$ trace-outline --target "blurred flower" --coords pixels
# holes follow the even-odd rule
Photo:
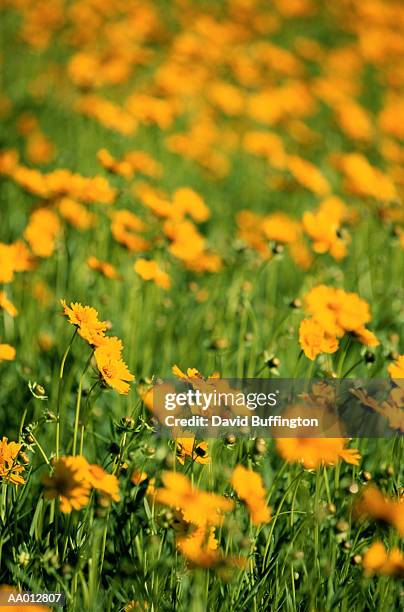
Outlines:
[[[223,518],[223,512],[229,512],[233,507],[233,502],[219,495],[202,491],[193,486],[186,476],[177,472],[163,472],[162,477],[164,488],[156,488],[156,502],[167,505],[173,508],[180,509],[186,521],[198,526],[205,525],[221,525]]]
[[[265,498],[266,493],[261,476],[252,470],[248,469],[241,465],[237,465],[232,474],[231,483],[239,498],[245,502],[251,516],[251,520],[253,524],[258,525],[264,523],[268,523],[271,519],[271,509],[267,506]]]
[[[105,261],[101,261],[94,256],[92,256],[87,259],[87,264],[90,269],[100,272],[104,276],[109,279],[115,280],[120,279],[120,275],[114,266],[110,263]]]
[[[400,550],[395,546],[389,553],[381,541],[374,541],[366,552],[363,558],[363,567],[367,575],[378,573],[382,575],[392,576],[396,575],[402,577],[404,576],[404,557]]]
[[[155,282],[155,284],[164,289],[169,289],[171,285],[171,280],[168,274],[161,269],[156,261],[152,260],[141,259],[137,259],[134,265],[134,269],[137,274],[143,279],[148,281],[151,280]]]
[[[43,482],[45,486],[45,491],[44,495],[46,499],[51,499],[58,498],[60,502],[60,510],[64,513],[69,513],[73,510],[78,510],[86,506],[88,502],[91,488],[88,476],[89,466],[87,460],[82,456],[62,456],[54,463],[52,476],[44,475]]]
[[[6,311],[10,316],[15,317],[18,313],[18,312],[16,308],[13,303],[9,300],[5,292],[4,291],[0,291],[0,309],[2,309]]]
[[[345,448],[348,440],[344,438],[277,438],[276,443],[277,449],[282,458],[288,462],[295,462],[302,463],[305,468],[310,469],[316,469],[323,465],[334,465],[341,460],[353,465],[358,465],[361,457],[360,453],[355,449],[349,449]]]
[[[0,362],[4,360],[10,361],[14,360],[16,355],[16,351],[15,348],[8,344],[0,344]]]
[[[119,490],[119,482],[116,476],[108,473],[99,465],[89,465],[88,468],[90,485],[101,494],[104,499],[108,500],[112,500],[116,502],[120,501]]]
[[[369,483],[362,491],[361,496],[355,504],[355,512],[358,517],[362,519],[367,519],[371,518],[385,522],[394,526],[402,537],[404,534],[404,498],[396,500],[383,495],[375,485]]]

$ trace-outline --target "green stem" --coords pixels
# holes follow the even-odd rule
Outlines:
[[[56,455],[56,461],[59,457],[60,441],[60,413],[61,409],[62,389],[62,383],[64,372],[64,368],[66,360],[71,348],[72,344],[77,333],[77,327],[75,330],[69,343],[62,358],[59,372],[58,395],[57,399],[56,422],[56,439],[55,443],[56,449],[55,453]]]
[[[78,390],[76,403],[75,420],[74,424],[73,445],[73,449],[72,454],[76,456],[77,446],[77,442],[79,423],[80,411],[82,391],[82,388],[84,377],[89,366],[93,355],[94,350],[92,350],[84,368],[80,378]]]

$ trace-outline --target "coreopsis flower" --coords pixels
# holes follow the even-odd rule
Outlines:
[[[147,281],[154,281],[156,285],[166,290],[170,288],[171,284],[171,280],[169,275],[161,269],[156,261],[143,259],[137,259],[134,265],[134,269],[137,274],[143,279]]]
[[[3,437],[0,443],[0,480],[3,482],[10,482],[17,485],[26,483],[21,475],[25,468],[18,462],[19,458],[22,446],[22,445],[15,442],[8,442],[8,437]]]
[[[70,323],[76,326],[79,335],[91,345],[97,345],[104,336],[104,333],[107,328],[107,322],[98,320],[98,312],[93,307],[87,306],[83,306],[79,303],[71,302],[69,307],[62,298],[61,303],[64,310],[64,315],[68,317]]]
[[[116,476],[108,473],[100,466],[95,464],[93,465],[89,465],[88,472],[89,481],[93,489],[97,490],[105,500],[112,500],[116,502],[120,501],[119,490],[119,482]]]
[[[14,253],[12,245],[0,243],[0,283],[9,283],[13,280],[15,269],[13,258]]]
[[[130,387],[129,382],[134,381],[134,376],[130,372],[127,366],[121,357],[122,345],[121,341],[117,338],[106,338],[104,337],[95,350],[94,355],[98,370],[104,383],[124,395],[128,394]]]
[[[341,237],[341,232],[339,223],[334,219],[330,218],[328,211],[320,210],[316,212],[305,211],[302,220],[303,227],[306,233],[313,242],[313,249],[315,253],[323,254],[329,252],[331,256],[338,261],[344,258],[347,252],[347,241]]]
[[[363,488],[361,496],[355,504],[355,513],[361,519],[367,519],[372,518],[393,525],[397,530],[401,537],[404,535],[404,498],[398,499],[394,499],[384,495],[381,492],[375,485],[370,484]]]
[[[399,355],[395,362],[389,365],[387,369],[390,376],[398,386],[404,387],[404,355]]]
[[[117,105],[99,96],[93,95],[81,96],[76,105],[76,110],[86,116],[92,117],[107,128],[118,132],[127,136],[133,135],[137,129],[137,122],[133,116]]]
[[[210,211],[201,196],[192,189],[185,187],[176,190],[173,195],[173,210],[183,216],[188,213],[197,223],[206,221],[210,215]]]
[[[1,344],[0,342],[0,362],[3,361],[11,361],[15,360],[16,352],[15,348],[8,344]]]
[[[341,289],[324,285],[319,285],[308,292],[304,297],[305,309],[313,318],[325,331],[328,336],[338,338],[342,337],[346,332],[351,333],[360,341],[375,347],[378,342],[377,338],[366,329],[365,325],[371,318],[369,304],[355,293],[351,292],[347,292]]]
[[[220,553],[218,549],[219,545],[215,535],[215,527],[197,526],[189,535],[182,537],[176,537],[176,544],[179,551],[194,565],[201,567],[209,568],[215,566],[221,558]]]
[[[48,164],[54,159],[55,148],[52,142],[40,130],[36,130],[29,134],[26,143],[26,154],[28,159],[34,164]]]
[[[142,174],[155,179],[161,178],[163,171],[162,165],[151,157],[148,153],[138,150],[126,152],[122,163],[127,163],[133,172]]]
[[[223,520],[223,513],[228,512],[232,509],[234,505],[232,501],[216,494],[202,491],[192,485],[188,477],[177,472],[163,472],[162,477],[164,488],[156,488],[156,501],[172,508],[181,510],[184,520],[197,526],[204,525],[220,525]]]
[[[366,552],[363,559],[363,567],[366,574],[370,576],[375,573],[383,575],[404,577],[404,556],[398,547],[393,547],[389,553],[381,541],[374,541]]]
[[[323,465],[334,465],[342,460],[353,465],[358,465],[361,457],[360,453],[355,449],[349,449],[345,447],[348,441],[346,438],[277,438],[276,443],[277,449],[282,458],[288,462],[294,462],[301,463],[306,469],[316,469]]]
[[[111,215],[112,220],[111,231],[114,238],[118,242],[122,244],[129,250],[133,252],[138,252],[150,250],[150,244],[144,237],[139,235],[139,232],[144,231],[146,227],[143,221],[129,210],[122,209],[122,210],[113,211]]]
[[[294,156],[288,156],[287,161],[287,167],[290,173],[292,174],[296,181],[317,195],[324,196],[329,194],[330,190],[330,186],[328,182],[321,172],[310,162],[298,156],[292,155]]]
[[[126,161],[120,161],[115,159],[107,150],[103,148],[97,152],[97,158],[103,167],[111,172],[118,174],[127,178],[130,178],[133,174],[133,170],[130,164]]]
[[[87,264],[90,269],[100,272],[104,276],[109,279],[116,280],[121,278],[116,268],[110,263],[105,261],[101,261],[94,256],[92,256],[87,259]]]
[[[58,205],[58,209],[61,216],[71,225],[80,230],[86,230],[94,226],[97,217],[84,206],[78,202],[68,197],[64,197],[59,200]]]
[[[266,494],[261,475],[252,470],[248,469],[241,465],[237,465],[233,472],[231,480],[232,485],[240,499],[244,501],[250,514],[252,523],[256,525],[267,523],[271,520],[271,509],[267,506],[265,498]]]
[[[43,479],[45,490],[44,495],[46,499],[53,499],[58,498],[60,502],[60,508],[63,513],[69,513],[73,510],[78,510],[84,507],[88,504],[91,488],[89,476],[89,465],[86,459],[82,456],[62,456],[54,464],[54,470],[52,476],[46,475]]]
[[[2,309],[6,311],[11,317],[15,317],[18,313],[17,309],[16,308],[12,302],[8,299],[7,295],[4,291],[0,291],[0,309]]]
[[[335,337],[328,335],[322,326],[315,319],[304,319],[301,323],[299,329],[299,342],[301,347],[305,354],[309,359],[313,360],[321,353],[334,353],[339,347],[338,341]]]
[[[350,192],[363,197],[370,197],[383,202],[389,202],[397,200],[398,196],[396,188],[390,177],[374,166],[362,155],[358,153],[350,153],[342,156],[339,160],[338,164],[346,179],[346,187]]]
[[[207,443],[203,441],[198,443],[196,443],[194,434],[187,437],[180,437],[175,439],[176,451],[176,455],[179,462],[184,465],[186,457],[190,457],[194,461],[201,464],[205,464],[210,462],[210,458],[208,454],[208,450]]]
[[[53,253],[55,248],[55,241],[60,231],[60,223],[58,217],[53,211],[46,208],[41,208],[34,211],[31,215],[27,226],[24,232],[24,236],[33,252],[36,256],[44,258],[50,257]]]

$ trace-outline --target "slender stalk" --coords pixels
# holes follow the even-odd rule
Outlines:
[[[56,459],[60,458],[59,457],[60,443],[60,414],[61,410],[62,388],[62,383],[64,372],[65,363],[75,337],[77,333],[77,327],[75,330],[69,343],[62,358],[59,372],[58,395],[57,399],[56,422],[56,433],[55,448]]]
[[[77,442],[79,423],[80,411],[82,391],[82,388],[84,377],[91,362],[94,350],[92,350],[90,355],[86,363],[80,378],[78,390],[76,403],[75,420],[74,424],[73,445],[73,449],[72,454],[76,456],[77,446]]]

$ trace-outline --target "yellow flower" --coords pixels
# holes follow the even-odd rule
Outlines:
[[[383,575],[393,576],[396,575],[402,577],[404,576],[404,557],[400,550],[395,546],[389,553],[381,541],[376,541],[369,547],[364,556],[363,561],[363,567],[367,575],[371,575],[375,573],[379,573]]]
[[[104,276],[109,279],[120,279],[120,275],[116,269],[111,263],[104,261],[99,261],[96,257],[92,256],[87,259],[87,264],[90,269],[95,270],[99,272]]]
[[[126,364],[120,357],[120,351],[122,348],[122,344],[120,340],[116,338],[110,338],[107,340],[104,339],[102,344],[96,348],[94,354],[97,366],[103,381],[109,386],[117,391],[121,394],[128,394],[130,387],[128,383],[134,380],[134,376],[130,372]]]
[[[116,502],[120,501],[119,490],[119,483],[117,478],[115,475],[107,473],[103,468],[97,465],[89,465],[89,481],[92,487],[101,493],[102,496],[108,500],[112,500]]]
[[[156,261],[152,260],[141,259],[137,259],[134,265],[134,269],[137,274],[143,279],[147,281],[151,280],[155,282],[155,284],[164,289],[169,289],[171,285],[171,280],[168,274],[162,270],[159,266]]]
[[[362,299],[355,293],[351,292],[347,292],[342,289],[331,287],[324,285],[320,285],[315,287],[305,295],[304,300],[306,309],[321,326],[324,330],[327,336],[339,338],[343,336],[345,332],[352,332],[359,340],[374,346],[377,341],[376,337],[363,327],[371,319],[369,305],[366,301]]]
[[[177,547],[184,556],[195,565],[207,568],[212,567],[217,564],[220,559],[220,554],[218,550],[218,542],[215,537],[214,527],[207,528],[202,525],[193,530],[190,534],[185,537],[177,537],[176,540]]]
[[[348,440],[344,438],[277,438],[276,443],[277,449],[281,456],[288,462],[295,462],[302,463],[306,469],[315,469],[323,465],[336,465],[341,459],[350,464],[358,465],[361,457],[359,453],[356,449],[349,449],[345,448]]]
[[[334,353],[338,348],[338,340],[334,337],[328,336],[322,326],[316,321],[312,319],[305,319],[300,323],[299,334],[299,339],[300,345],[305,354],[309,359],[313,360],[321,353]]]
[[[20,474],[24,471],[24,467],[18,463],[18,459],[22,445],[15,442],[8,442],[8,437],[3,437],[0,443],[0,479],[6,482],[10,482],[14,484],[22,484],[26,483]]]
[[[183,474],[176,472],[163,472],[162,477],[164,488],[160,488],[156,489],[156,501],[163,504],[182,511],[183,518],[188,522],[198,526],[203,525],[221,525],[223,518],[223,512],[229,512],[233,507],[233,502],[219,495],[202,491],[193,486],[188,478]]]
[[[13,303],[9,300],[5,292],[4,291],[0,291],[0,308],[4,309],[10,316],[15,317],[18,313],[17,309],[16,308]]]
[[[271,510],[267,505],[265,499],[266,493],[262,479],[260,475],[252,470],[248,469],[241,465],[237,465],[233,472],[231,482],[239,498],[245,502],[250,514],[252,523],[256,525],[263,523],[268,523],[271,519]]]
[[[15,348],[8,344],[0,344],[0,361],[7,360],[7,361],[11,361],[15,359],[16,352]]]
[[[370,484],[363,489],[362,494],[355,506],[355,511],[358,517],[363,519],[370,518],[377,520],[383,521],[392,525],[396,528],[400,536],[404,536],[404,499],[396,500],[383,495],[375,485]]]
[[[89,306],[83,306],[79,303],[75,303],[71,302],[70,307],[66,304],[65,300],[61,300],[61,303],[64,310],[64,315],[68,317],[70,323],[77,326],[78,334],[91,345],[96,345],[104,335],[104,333],[107,328],[107,322],[98,320],[98,312],[93,308]]]
[[[88,504],[91,487],[89,480],[89,465],[86,459],[82,456],[65,456],[59,458],[54,465],[54,470],[52,476],[46,476],[42,479],[45,486],[45,498],[50,499],[59,498],[60,504],[60,508],[63,513],[70,513],[73,509],[78,510],[84,507]]]

